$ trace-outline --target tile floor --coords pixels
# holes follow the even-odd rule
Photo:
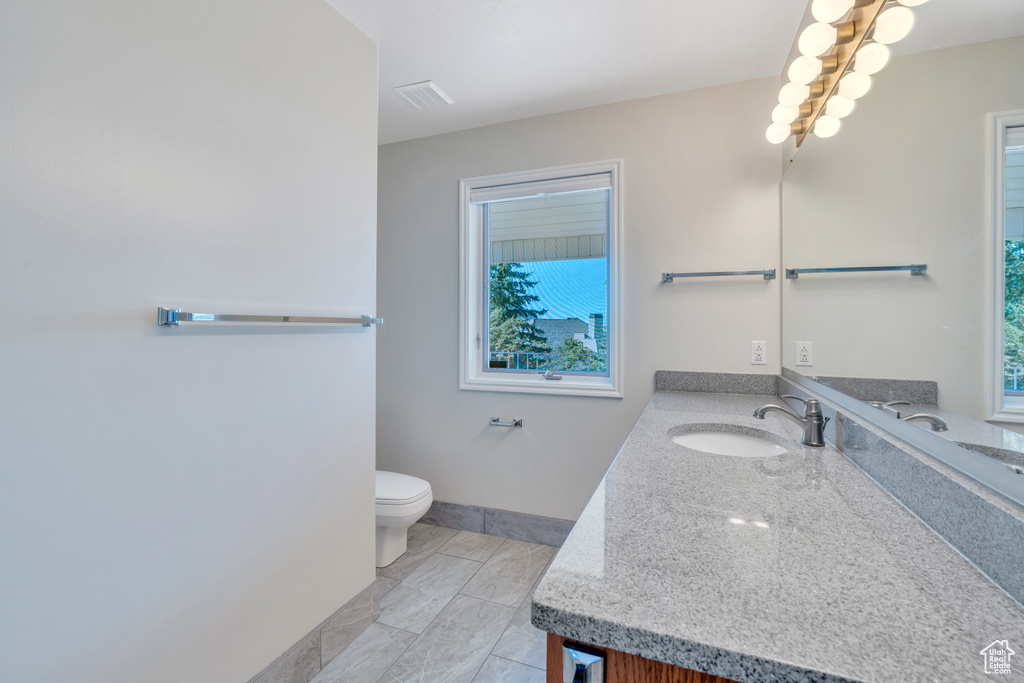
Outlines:
[[[311,683],[545,683],[545,634],[530,624],[530,596],[557,549],[548,546],[417,523],[410,530],[408,552],[391,565],[377,570],[378,578],[371,595],[380,600],[375,619],[357,623],[358,635],[348,628],[344,646]]]

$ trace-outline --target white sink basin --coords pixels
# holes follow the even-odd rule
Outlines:
[[[787,448],[758,437],[749,435],[714,431],[696,431],[673,437],[672,441],[680,446],[707,453],[743,457],[764,457],[780,455],[787,452]]]

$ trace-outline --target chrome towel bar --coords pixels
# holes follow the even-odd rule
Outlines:
[[[305,316],[284,316],[198,313],[158,307],[158,326],[177,326],[183,323],[218,322],[267,323],[335,324],[358,324],[364,327],[383,324],[383,319],[365,315],[358,318],[315,317]]]
[[[765,269],[763,270],[735,271],[701,272],[683,273],[663,273],[663,278],[662,282],[671,282],[676,278],[705,277],[732,276],[762,275],[764,280],[773,280],[776,276],[776,269]]]
[[[817,273],[840,273],[863,272],[900,271],[911,271],[911,276],[923,276],[927,268],[927,264],[917,264],[913,265],[893,266],[842,267],[834,268],[786,268],[786,279],[798,279],[800,274]]]

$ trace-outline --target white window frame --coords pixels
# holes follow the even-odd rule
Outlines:
[[[990,420],[1006,422],[1024,423],[1024,397],[1005,397],[1003,377],[1004,355],[1005,257],[1005,176],[1004,152],[1007,140],[1007,129],[1024,126],[1024,110],[989,113],[987,190],[989,198],[988,207],[991,240],[987,268],[989,274],[990,290],[987,326],[988,343],[987,375],[988,399],[987,411]]]
[[[460,342],[459,389],[466,390],[531,393],[621,398],[623,375],[621,293],[622,235],[622,159],[468,178],[460,180]],[[484,372],[483,361],[487,351],[483,346],[487,302],[486,255],[482,206],[470,203],[472,190],[498,186],[556,180],[593,174],[610,174],[611,180],[607,258],[608,262],[608,314],[606,324],[608,364],[608,375],[590,376],[579,374],[564,374],[559,381],[546,380],[538,373],[508,373]]]

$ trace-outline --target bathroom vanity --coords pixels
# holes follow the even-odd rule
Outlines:
[[[774,412],[755,420],[753,410],[767,403],[787,403],[776,395],[794,391],[784,378],[771,376],[711,376],[659,373],[657,390],[534,594],[532,624],[549,633],[548,683],[562,682],[562,642],[589,645],[605,655],[605,681],[825,681],[988,680],[981,651],[997,640],[1024,648],[1024,608],[1006,590],[1016,590],[1012,568],[1004,590],[833,446],[836,423],[855,426],[831,407],[830,444],[816,448],[801,445],[801,427]],[[783,454],[758,457],[712,454],[675,444],[674,435],[696,430],[746,433],[784,444]],[[1007,543],[1022,544],[1020,523],[1004,536]]]

